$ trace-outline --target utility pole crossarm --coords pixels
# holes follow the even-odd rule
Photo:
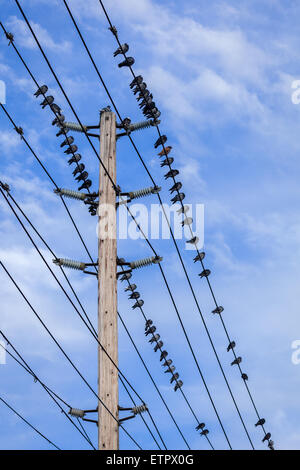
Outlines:
[[[100,155],[103,163],[100,167],[99,184],[99,215],[98,238],[98,315],[99,341],[109,355],[104,354],[100,346],[98,355],[99,359],[99,396],[118,421],[119,417],[118,372],[107,355],[118,365],[118,334],[117,311],[117,252],[116,229],[116,193],[111,181],[103,167],[106,168],[112,180],[116,186],[116,115],[110,111],[102,111],[100,121]],[[117,423],[99,402],[98,420],[99,450],[119,450],[119,427]]]

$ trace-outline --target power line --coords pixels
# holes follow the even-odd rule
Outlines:
[[[161,198],[159,194],[156,194],[158,198],[166,219],[172,238],[174,244],[186,277],[194,299],[201,319],[204,326],[217,361],[222,374],[231,397],[247,437],[253,450],[254,450],[254,446],[240,411],[231,389],[213,342],[202,313],[193,288],[187,272],[171,227],[165,212]],[[63,0],[75,27],[79,35],[90,58],[98,76],[106,91],[121,121],[123,121],[117,108],[106,86],[97,66],[94,61],[88,47],[68,6],[66,0]],[[129,134],[129,138],[143,165],[147,172],[153,184],[157,186],[133,140]],[[230,443],[226,435],[223,425],[221,425],[223,432],[230,447]],[[110,25],[112,29],[112,25],[110,21]]]
[[[58,450],[62,450],[43,434],[27,420],[20,414],[10,405],[1,397],[0,398],[1,402],[2,402],[15,414],[31,428],[39,435],[44,439]]]
[[[71,408],[71,406],[67,403],[49,387],[45,385],[33,371],[32,369],[21,355],[16,349],[13,345],[4,334],[1,330],[0,333],[5,340],[8,344],[18,356],[21,359],[19,360],[6,348],[0,343],[0,345],[14,360],[16,362],[30,375],[34,378],[35,382],[37,380],[65,416],[71,423],[80,433],[88,442],[94,450],[96,450],[90,440],[86,438],[86,437],[80,430],[73,421],[56,399],[62,402],[66,407]]]
[[[121,43],[116,32],[116,30],[113,26],[105,7],[102,0],[98,0],[108,21],[110,26],[110,29],[113,33],[123,55],[127,59],[126,53],[121,46]],[[247,391],[256,414],[259,420],[261,419],[260,415],[258,412],[257,407],[248,386],[247,382],[243,379],[245,387]],[[216,300],[216,297],[210,282],[207,275],[205,276],[211,294],[215,305],[217,310],[219,309],[219,305]],[[229,335],[223,318],[221,312],[219,312],[221,322],[226,336],[230,344],[232,342]],[[203,270],[206,270],[201,256],[196,242],[195,247],[201,263]],[[159,124],[157,121],[155,126],[157,130],[160,139],[162,139],[162,135],[160,131]],[[172,176],[173,181],[176,188],[177,195],[180,196],[179,190],[176,184],[176,180],[174,176]],[[131,65],[128,67],[134,79],[136,79],[136,76]],[[179,196],[179,202],[183,211],[184,211],[184,205],[182,200]],[[194,235],[190,223],[188,225],[192,239]],[[238,368],[241,374],[242,379],[244,375],[241,368],[238,362]],[[166,156],[167,154],[164,142],[162,144],[163,150]],[[137,85],[144,97],[144,92],[141,88],[138,82]],[[234,349],[232,347],[232,351],[236,361],[237,357]],[[168,162],[169,169],[171,170],[171,164],[172,163]],[[267,434],[263,425],[262,426],[265,435]],[[268,442],[270,446],[270,439],[267,439]],[[159,193],[158,195],[159,199],[160,199]],[[148,175],[150,173],[147,171]]]
[[[123,430],[127,436],[131,439],[140,450],[142,450],[141,446],[137,443],[135,439],[127,431],[122,424],[120,424],[113,414],[108,408],[91,386],[67,354],[38,314],[29,301],[26,296],[16,282],[5,266],[1,260],[0,264],[25,301],[39,321],[57,346],[76,372],[87,386],[100,403]]]
[[[130,387],[141,401],[143,402],[142,399],[117,366],[101,345],[97,337],[95,329],[93,333],[89,327],[89,330],[92,334],[100,346],[116,368],[120,374],[120,380],[125,389],[134,405],[137,406],[130,394],[122,378],[123,377]],[[52,274],[52,271],[48,264],[23,224],[5,196],[1,188],[0,187],[0,191],[3,196],[14,214],[27,235],[31,241],[35,248],[42,258],[44,262]],[[50,252],[56,257],[56,256],[44,239],[40,234],[14,199],[8,191],[8,195],[13,201],[16,206],[45,245]],[[148,414],[156,429],[163,443],[164,442],[151,414],[149,410],[147,410]],[[152,437],[153,437],[156,443],[157,442],[152,432],[145,421],[142,415],[140,415]],[[69,300],[79,316],[84,321],[82,317],[79,313],[76,307],[68,296],[67,296],[68,300]],[[65,294],[67,295],[64,289],[54,274],[53,275],[54,277],[59,284]],[[63,270],[62,270],[71,287],[75,294],[76,294],[72,287],[70,282],[65,274]],[[84,309],[85,316],[88,320],[89,318]],[[77,296],[76,297],[79,303],[80,302]],[[89,326],[84,322],[87,327]],[[1,187],[1,181],[0,184]]]
[[[142,231],[141,227],[140,227],[135,218],[128,207],[126,205],[127,210],[135,222],[140,231],[142,232],[146,242],[147,242],[150,247],[155,254],[157,254],[155,250],[148,239],[147,238]],[[22,57],[18,51],[14,45],[14,47],[15,49],[23,64],[24,64],[30,75],[33,79],[37,85],[38,85],[33,75],[30,71]],[[56,184],[51,176],[47,171],[43,165],[42,166],[43,168],[46,172],[50,178],[53,183],[55,184],[56,188],[58,188]],[[5,29],[2,25],[2,27],[4,30],[5,32]],[[6,114],[8,114],[6,110],[5,109]],[[12,118],[8,115],[10,119]],[[38,160],[40,163],[39,159]]]

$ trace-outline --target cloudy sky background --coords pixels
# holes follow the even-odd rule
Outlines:
[[[300,79],[298,20],[300,9],[299,3],[272,0],[193,2],[134,0],[107,0],[105,4],[122,42],[130,43],[130,53],[136,58],[135,71],[143,75],[162,112],[161,128],[168,138],[188,203],[205,204],[205,242],[206,262],[219,303],[225,307],[224,318],[232,337],[236,340],[256,403],[278,449],[300,449],[299,401],[300,367],[292,363],[292,342],[300,338],[299,317],[299,251],[300,229],[299,204],[299,107],[291,101],[293,80]],[[1,259],[52,331],[96,390],[97,384],[97,346],[43,264],[5,202],[1,199]],[[86,260],[86,254],[50,182],[1,110],[0,116],[1,180],[10,183],[12,194],[58,256]],[[73,27],[62,1],[23,0],[21,4],[83,123],[97,124],[100,109],[109,102]],[[28,361],[38,376],[74,407],[89,409],[96,406],[94,397],[63,357],[2,270],[0,274],[1,307],[1,329]],[[12,48],[1,34],[0,77],[7,85],[7,108],[59,186],[77,189],[52,125],[51,110],[42,110],[33,96],[34,85]],[[226,443],[197,372],[158,269],[153,267],[135,273],[134,279],[145,302],[145,312],[154,321],[184,383],[184,389],[200,420],[206,422],[214,448],[227,449]],[[213,355],[173,245],[169,240],[154,240],[153,244],[164,258],[164,268],[183,320],[234,449],[248,449],[249,445]],[[44,391],[12,359],[0,367],[2,396],[62,449],[86,449],[87,444],[55,406]],[[97,0],[70,0],[69,4],[122,116],[130,116],[133,121],[143,119],[128,85],[131,80],[128,70],[117,68],[119,60],[112,57],[116,44]],[[131,303],[119,288],[119,310],[191,447],[205,450],[208,444],[195,431],[195,422],[180,395],[172,390],[156,356],[143,336],[144,323],[139,312],[131,310]],[[185,242],[179,241],[205,318],[256,448],[263,449],[261,432],[254,427],[256,418],[237,371],[230,366],[231,357],[226,352],[227,342],[218,320],[209,313],[214,307],[205,282],[198,280],[199,266],[192,264],[192,253],[184,250]],[[120,325],[120,368],[148,404],[169,449],[185,449],[184,444],[154,389],[124,331]],[[1,21],[15,36],[15,43],[40,84],[46,83],[70,122],[74,118],[23,21],[14,1],[0,1]],[[49,445],[35,434],[3,405],[0,409],[1,449],[48,449]],[[118,142],[118,183],[125,191],[150,186],[149,179],[127,139]],[[157,137],[155,130],[150,129],[132,136],[162,191],[163,201],[169,202],[168,190],[153,145]],[[94,278],[74,272],[67,272],[95,326],[97,292]],[[96,222],[79,203],[70,201],[68,205],[93,256],[97,256]],[[77,145],[96,188],[98,179],[98,162],[84,137],[75,134]],[[151,255],[144,240],[131,241],[119,242],[119,256],[135,259]],[[156,447],[138,417],[125,425],[146,450]],[[121,431],[121,448],[130,449],[135,447]],[[85,426],[96,444],[96,429],[91,423]],[[120,404],[127,407],[129,399],[120,389]],[[46,258],[51,262],[52,257],[38,241]]]

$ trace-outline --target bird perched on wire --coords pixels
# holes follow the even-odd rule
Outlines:
[[[196,236],[195,236],[191,239],[186,241],[186,243],[197,245],[199,241],[199,238]]]
[[[89,179],[87,179],[87,180],[83,182],[83,184],[78,188],[78,192],[79,191],[83,189],[89,189],[91,187],[92,183],[93,182]]]
[[[179,214],[186,214],[190,209],[190,207],[186,205],[184,206],[179,208],[176,212]]]
[[[66,154],[75,154],[78,150],[78,149],[77,145],[72,145],[63,152]]]
[[[142,91],[144,92],[139,94],[144,95],[144,96],[141,97],[143,98],[142,100],[139,104],[139,107],[142,108],[148,104],[150,104],[153,100],[153,95],[151,93],[147,96],[145,96],[145,93],[146,92]],[[138,100],[139,102],[139,99]]]
[[[129,86],[131,87],[129,88],[133,88],[135,85],[143,82],[143,78],[140,74],[139,76],[136,76],[132,81]]]
[[[113,54],[114,58],[115,57],[120,54],[125,54],[127,53],[129,49],[129,45],[126,43],[122,44]]]
[[[171,200],[174,205],[177,202],[181,202],[183,199],[184,201],[185,195],[184,193],[178,193],[180,194],[176,194]]]
[[[148,342],[150,343],[157,342],[160,338],[160,334],[155,334]]]
[[[205,429],[200,433],[200,434],[204,436],[206,436],[209,432],[209,430]]]
[[[177,182],[168,190],[172,193],[171,194],[174,192],[178,191],[182,188],[182,184],[181,182]]]
[[[20,135],[21,139],[23,138],[24,132],[23,128],[21,127],[16,127],[14,128],[16,132]]]
[[[263,426],[265,424],[266,420],[264,418],[260,418],[256,424],[255,423],[255,427],[259,426]]]
[[[182,227],[187,225],[191,225],[193,222],[193,218],[189,217],[185,218],[181,223]]]
[[[160,349],[161,349],[163,345],[163,341],[158,341],[154,348],[154,352],[156,352]]]
[[[197,430],[195,431],[203,430],[205,427],[205,423],[200,423],[200,425],[199,423],[195,429]]]
[[[160,165],[162,167],[171,165],[174,162],[174,158],[170,157],[166,157],[168,158],[164,158],[166,159],[162,161]]]
[[[82,181],[86,180],[88,177],[88,172],[85,171],[83,172],[78,176],[74,179],[79,182]]]
[[[60,125],[58,126],[62,125],[65,120],[65,116],[63,115],[58,115],[52,122],[53,127],[55,125]]]
[[[227,352],[229,352],[229,351],[234,349],[236,346],[236,345],[235,341],[231,341],[228,346],[227,348]]]
[[[173,374],[170,380],[170,383],[172,383],[179,378],[179,373],[174,373],[176,374]]]
[[[200,278],[206,277],[207,278],[211,273],[212,272],[208,269],[203,270],[200,274],[199,273]]]
[[[179,382],[178,380],[174,387],[174,390],[175,392],[182,387],[183,383],[180,379]]]
[[[156,328],[154,325],[152,326],[145,331],[145,336],[149,336],[147,335],[151,334],[155,333],[156,329]]]
[[[65,145],[66,146],[73,144],[74,140],[74,137],[72,136],[67,137],[61,144],[60,146],[62,149]]]
[[[121,281],[122,282],[126,280],[128,280],[132,277],[132,273],[128,272],[130,273],[124,273],[121,277],[120,279]]]
[[[194,262],[201,261],[205,258],[205,254],[206,253],[202,252],[198,254],[197,255],[194,259]]]
[[[242,372],[241,377],[244,381],[248,381],[249,379],[247,374],[243,373]]]
[[[177,169],[173,169],[171,170],[164,175],[165,179],[172,178],[173,178],[179,174],[179,171]]]
[[[56,114],[61,114],[61,110],[62,111],[60,107],[56,104],[54,103],[50,105],[51,110]]]
[[[163,373],[169,373],[173,374],[173,373],[175,370],[175,366],[172,366],[168,367],[168,369]]]
[[[164,367],[169,367],[172,363],[173,362],[172,359],[167,359],[169,360],[165,360],[165,362],[161,365]]]
[[[46,94],[48,90],[48,86],[46,85],[42,85],[42,86],[38,88],[38,89],[34,94],[35,97],[39,97],[40,95],[44,95]]]
[[[231,366],[240,364],[242,362],[242,358],[240,357],[236,358],[231,364]]]
[[[141,91],[137,97],[136,96],[137,101],[144,100],[145,98],[145,100],[149,97],[151,97],[151,101],[149,102],[152,102],[153,95],[151,94],[149,90],[148,91],[147,89],[142,92]]]
[[[153,323],[154,322],[150,319],[148,319],[145,324],[145,331],[149,328],[150,328]]]
[[[166,156],[171,152],[172,148],[172,146],[168,146],[166,147],[159,152],[158,155],[159,156],[161,157]]]
[[[157,140],[154,145],[154,148],[158,148],[159,145],[164,145],[167,141],[167,136],[163,135],[161,136],[157,139]]]
[[[136,300],[140,298],[140,293],[136,291],[137,292],[133,292],[129,295],[129,299],[134,299]]]
[[[147,88],[147,84],[144,82],[140,83],[142,84],[138,84],[133,88],[133,92],[135,96],[138,93],[144,92]]]
[[[72,176],[76,176],[79,173],[83,172],[84,168],[85,170],[85,165],[81,163],[81,164],[78,165],[74,170],[72,174],[74,175]]]
[[[124,61],[118,64],[119,69],[120,68],[125,66],[130,67],[135,63],[135,59],[132,57],[127,57]]]
[[[163,352],[162,350],[160,357],[160,361],[161,361],[167,357],[168,356],[168,352],[164,350]]]
[[[123,291],[127,292],[129,291],[133,292],[137,287],[136,284],[131,284]]]
[[[9,41],[8,46],[12,44],[14,40],[14,35],[12,33],[8,32],[4,33],[6,34],[6,37]]]
[[[221,314],[224,310],[225,309],[221,306],[219,306],[215,308],[212,312],[214,314]]]
[[[274,441],[272,440],[270,440],[268,444],[269,449],[271,450],[275,450],[274,447]]]
[[[73,163],[78,163],[81,159],[82,158],[80,154],[76,154],[74,155],[73,155],[71,159],[68,160],[68,164],[71,165]]]
[[[264,439],[263,437],[262,442],[266,442],[265,441],[270,439],[271,438],[271,434],[269,431],[266,435],[265,433]]]
[[[65,128],[65,127],[63,124],[60,128],[60,130],[56,133],[56,137],[58,137],[62,135],[66,135],[69,131],[70,129]]]
[[[54,101],[54,97],[52,96],[46,96],[44,100],[40,103],[40,107],[41,105],[43,110],[48,104],[50,106]]]

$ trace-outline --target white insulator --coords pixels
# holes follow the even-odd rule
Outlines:
[[[86,126],[81,126],[80,124],[69,122],[65,122],[64,125],[64,127],[70,130],[72,130],[76,132],[87,132],[87,130]]]
[[[148,411],[148,408],[146,404],[144,404],[142,405],[133,407],[132,410],[132,411],[136,417],[137,414],[140,414],[144,412]]]
[[[79,200],[83,200],[87,198],[88,196],[88,194],[86,194],[76,191],[62,188],[58,190],[54,190],[54,192],[62,196]]]
[[[130,192],[129,195],[130,199],[134,199],[139,198],[153,194],[159,193],[158,192],[162,189],[159,187],[147,187],[149,188],[144,188],[139,190]]]
[[[148,266],[148,265],[160,263],[161,262],[163,258],[162,257],[158,257],[155,256],[151,257],[150,257],[135,261],[131,262],[130,265],[131,269],[137,269]]]
[[[53,263],[58,265],[61,266],[66,267],[77,270],[84,270],[86,266],[85,263],[69,259],[58,258],[53,260]]]
[[[75,417],[82,418],[86,415],[85,414],[84,410],[74,408],[70,408],[69,413],[70,415]]]
[[[135,131],[144,129],[153,126],[153,121],[142,121],[140,122],[134,123],[129,125],[129,130],[131,131]]]

